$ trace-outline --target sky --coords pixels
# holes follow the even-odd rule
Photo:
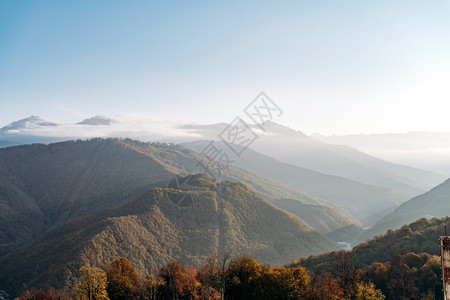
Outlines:
[[[95,115],[148,117],[163,120],[180,120],[202,124],[231,121],[237,116],[243,116],[243,109],[263,90],[284,112],[277,122],[309,134],[316,132],[326,135],[420,131],[450,132],[450,17],[450,1],[324,1],[114,1],[52,1],[0,0],[0,127],[33,114],[58,123],[74,123]]]

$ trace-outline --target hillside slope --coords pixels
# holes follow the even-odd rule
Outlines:
[[[378,236],[374,238],[356,246],[349,253],[355,266],[361,268],[365,267],[375,262],[385,263],[391,260],[397,255],[405,255],[411,252],[416,253],[426,253],[430,255],[440,255],[440,247],[439,240],[440,236],[444,234],[444,224],[450,223],[450,217],[444,217],[446,218],[420,219],[408,225],[404,225],[400,229],[394,230],[389,230],[386,234]],[[334,269],[336,265],[337,258],[343,251],[336,251],[334,252],[326,253],[319,255],[313,255],[309,257],[304,257],[300,259],[299,264],[311,270],[315,270],[321,272],[325,272]]]
[[[202,171],[198,165],[199,154],[180,146],[115,139],[94,139],[87,141],[72,141],[46,145],[37,144],[0,149],[0,233],[0,255],[6,253],[11,247],[30,242],[48,229],[85,215],[115,207],[155,186],[165,187],[174,175]],[[224,179],[243,182],[268,200],[285,198],[294,199],[311,204],[324,204],[321,200],[268,179],[260,177],[236,167],[231,167],[224,175]],[[350,221],[345,226],[354,223]]]
[[[384,233],[389,229],[395,229],[399,228],[403,225],[408,224],[420,218],[444,217],[450,215],[450,179],[437,186],[429,191],[406,202],[401,205],[392,212],[384,217],[362,235],[359,240],[362,241],[373,236]]]
[[[210,176],[197,174],[189,178],[189,186],[194,187],[195,193],[188,189],[154,188],[118,208],[98,213],[75,220],[52,230],[29,246],[0,259],[0,288],[15,295],[26,283],[27,287],[56,285],[57,288],[73,284],[78,268],[84,264],[103,266],[117,257],[127,257],[142,275],[153,272],[170,260],[177,259],[184,264],[198,265],[217,251],[218,239],[218,206],[216,182]],[[273,264],[285,264],[293,257],[300,255],[307,255],[325,250],[332,250],[337,248],[336,244],[316,232],[299,218],[276,207],[262,198],[243,184],[224,181],[222,185],[225,247],[232,250],[233,255],[245,254],[253,256],[263,262]],[[173,195],[194,197],[193,205],[180,208],[173,203]]]
[[[250,147],[259,152],[287,163],[330,175],[336,175],[371,185],[375,185],[397,190],[410,196],[415,196],[440,183],[444,178],[440,175],[427,171],[391,163],[366,154],[351,147],[329,144],[308,136],[303,133],[267,120],[264,124],[265,132],[260,132],[259,138]],[[182,127],[201,136],[205,139],[218,139],[218,135],[227,128],[227,123],[206,125],[189,125]],[[255,125],[253,129],[258,130],[259,126]]]
[[[323,174],[315,171],[282,162],[252,150],[253,149],[246,149],[239,158],[234,161],[233,164],[260,176],[274,180],[295,189],[303,191],[326,201],[324,204],[338,208],[349,216],[362,222],[371,225],[373,215],[380,214],[390,209],[394,209],[401,203],[409,199],[407,195],[397,191],[383,187],[364,184],[345,178],[337,176]],[[199,152],[207,145],[207,141],[197,141],[192,143],[182,145]],[[232,158],[232,154],[225,145],[220,148],[230,152],[227,154]]]

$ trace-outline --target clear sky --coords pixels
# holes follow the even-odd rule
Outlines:
[[[38,115],[51,121],[66,123],[77,122],[86,117],[100,114],[112,117],[121,114],[137,114],[161,119],[194,121],[198,123],[230,122],[261,91],[265,91],[285,112],[278,122],[308,133],[317,132],[324,134],[369,133],[419,131],[450,131],[450,1],[171,1],[99,1],[34,1],[0,0],[0,126],[31,115]]]

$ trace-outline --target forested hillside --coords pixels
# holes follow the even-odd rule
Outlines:
[[[175,258],[186,264],[200,265],[206,258],[217,252],[218,246],[218,205],[216,181],[206,175],[196,175],[189,178],[189,185],[195,188],[195,192],[169,188],[154,188],[117,208],[96,213],[86,217],[80,218],[51,230],[27,247],[5,256],[0,260],[2,267],[0,275],[1,289],[14,293],[21,289],[24,283],[29,287],[57,287],[72,286],[75,282],[77,270],[84,264],[104,266],[110,261],[118,257],[128,257],[141,275],[153,272]],[[299,218],[275,207],[244,185],[227,181],[222,183],[223,210],[224,220],[223,224],[225,245],[234,255],[247,254],[267,263],[278,265],[286,263],[299,254],[307,255],[337,248],[336,244],[316,232]],[[174,205],[173,196],[180,197],[193,197],[193,205],[182,207]]]
[[[144,143],[127,139],[94,139],[87,141],[70,141],[47,145],[35,144],[0,149],[0,225],[0,254],[8,252],[13,247],[30,242],[49,229],[62,224],[75,218],[120,205],[155,186],[166,187],[171,178],[176,174],[185,174],[205,171],[199,167],[198,162],[201,158],[199,154],[180,146],[158,143]],[[274,181],[254,175],[250,172],[232,166],[223,175],[224,179],[243,182],[269,201],[286,198],[298,200],[305,204],[324,205],[322,200]],[[328,217],[322,220],[328,226],[339,223],[342,228],[356,223],[348,218],[342,218],[340,213],[331,208]]]
[[[412,222],[420,218],[444,217],[450,215],[450,203],[449,199],[450,191],[450,179],[435,187],[429,191],[423,194],[413,198],[396,208],[393,212],[387,215],[380,220],[362,236],[358,239],[362,242],[366,239],[378,234],[383,234],[389,229],[397,229],[404,225]]]
[[[389,299],[422,299],[442,299],[442,272],[440,268],[440,250],[439,237],[444,234],[444,224],[449,223],[450,217],[445,218],[421,219],[397,230],[389,230],[385,235],[381,235],[357,246],[352,251],[338,251],[301,258],[298,262],[290,266],[296,266],[300,265],[318,274],[330,273],[336,275],[340,272],[341,265],[344,261],[349,267],[354,269],[361,278],[372,282],[387,295]],[[432,298],[425,297],[430,292]]]

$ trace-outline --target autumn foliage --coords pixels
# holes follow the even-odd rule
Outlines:
[[[56,291],[30,290],[23,293],[19,298],[24,300],[39,299],[49,300],[64,299],[112,300],[119,299],[179,300],[224,299],[234,300],[241,299],[284,299],[337,300],[354,299],[361,300],[366,299],[381,300],[385,299],[381,291],[377,289],[373,283],[360,281],[360,274],[350,265],[348,260],[343,259],[339,266],[339,276],[333,277],[330,273],[320,274],[308,273],[306,269],[300,266],[286,268],[282,266],[271,267],[261,263],[255,259],[247,256],[240,256],[229,260],[225,258],[220,262],[213,257],[209,258],[203,266],[198,269],[192,266],[183,266],[177,261],[172,261],[158,270],[156,274],[140,278],[131,263],[125,258],[116,259],[107,266],[105,270],[96,267],[84,266],[80,269],[79,282],[72,291],[64,293],[64,297],[58,296]]]

